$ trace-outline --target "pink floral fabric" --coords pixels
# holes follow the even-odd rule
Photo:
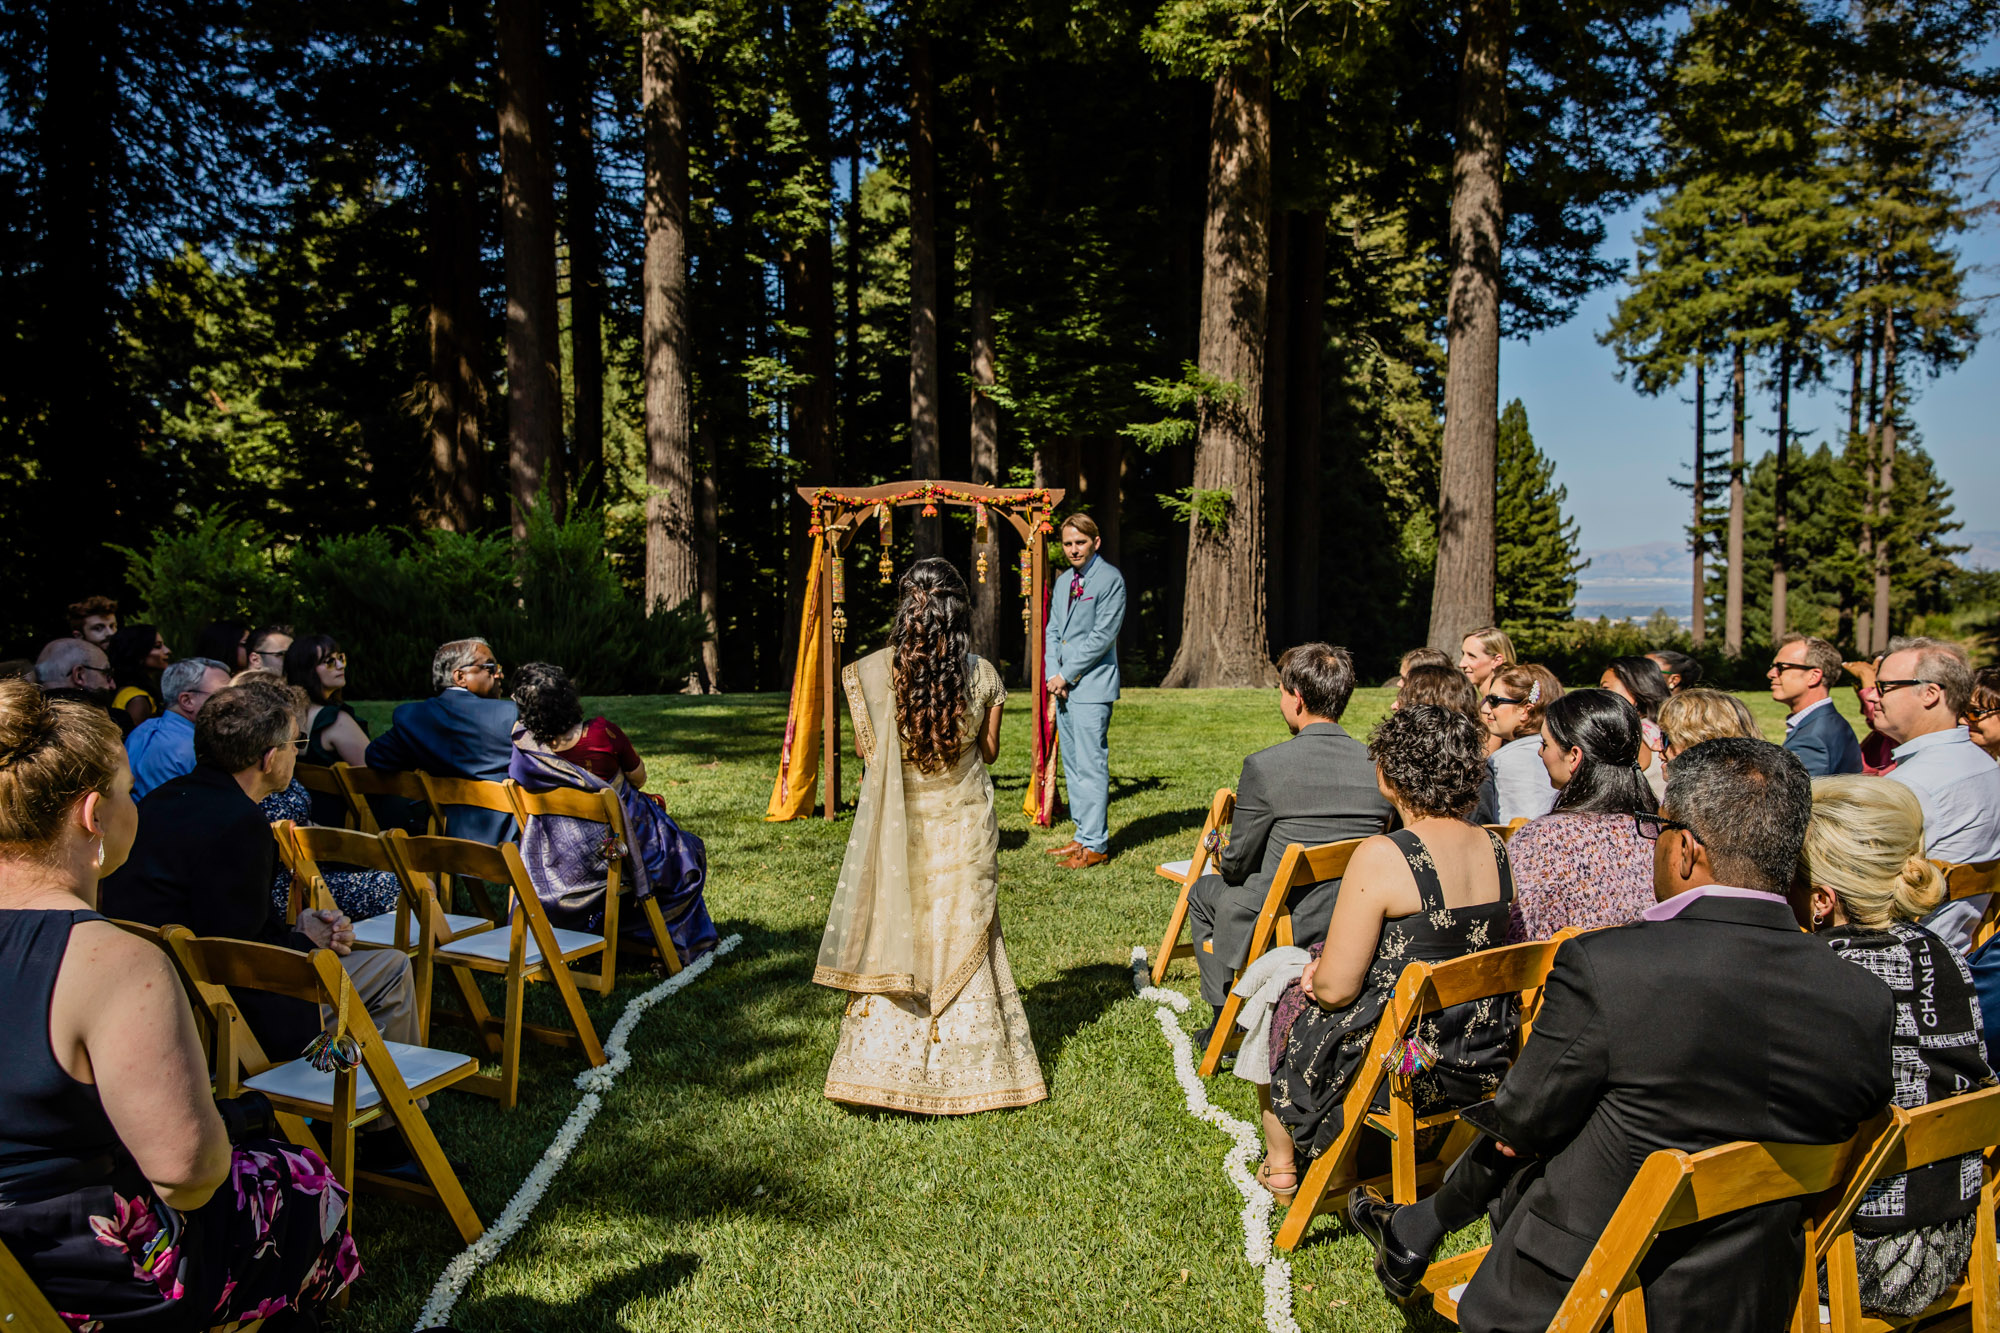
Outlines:
[[[1517,887],[1510,915],[1509,943],[1546,940],[1563,928],[1593,929],[1629,923],[1655,903],[1652,874],[1653,844],[1639,836],[1631,815],[1557,812],[1535,818],[1518,830],[1507,845]]]

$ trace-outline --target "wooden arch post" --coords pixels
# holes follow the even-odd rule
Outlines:
[[[819,576],[819,628],[822,696],[821,739],[823,778],[823,818],[832,820],[840,800],[840,747],[837,687],[842,665],[833,635],[833,563],[853,544],[865,522],[884,506],[983,505],[1012,524],[1030,555],[1029,678],[1030,692],[1042,678],[1045,611],[1046,547],[1040,536],[1066,492],[1060,488],[997,488],[949,481],[919,480],[856,488],[799,486],[796,493],[813,510],[814,524],[824,535]]]

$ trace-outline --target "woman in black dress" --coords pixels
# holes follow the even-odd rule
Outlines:
[[[1406,963],[1445,961],[1505,943],[1513,884],[1501,838],[1468,821],[1487,770],[1481,730],[1460,711],[1418,704],[1391,713],[1369,740],[1381,791],[1397,808],[1403,827],[1395,833],[1370,838],[1356,850],[1341,884],[1326,939],[1275,1008],[1271,1032],[1272,1078],[1263,1119],[1268,1155],[1258,1177],[1280,1200],[1292,1197],[1304,1165],[1332,1144],[1344,1125],[1343,1100]],[[1429,1066],[1412,1076],[1417,1115],[1470,1103],[1490,1093],[1504,1072],[1518,1019],[1513,1004],[1486,1000],[1455,1007],[1427,1020],[1412,1034]]]

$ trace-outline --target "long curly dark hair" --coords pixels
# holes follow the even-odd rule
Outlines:
[[[896,718],[903,759],[925,773],[941,773],[957,762],[963,747],[962,724],[969,685],[969,596],[964,580],[952,564],[939,557],[926,557],[912,564],[899,581],[900,600],[890,637]]]

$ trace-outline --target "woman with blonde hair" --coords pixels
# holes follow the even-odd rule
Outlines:
[[[1542,727],[1547,706],[1564,693],[1552,672],[1537,663],[1506,666],[1494,672],[1480,704],[1480,719],[1489,736],[1489,783],[1482,792],[1480,811],[1481,822],[1509,823],[1517,818],[1534,819],[1552,810],[1558,794],[1540,757]]]
[[[1463,637],[1459,667],[1471,682],[1476,692],[1485,694],[1495,674],[1502,669],[1516,664],[1515,650],[1507,634],[1497,626],[1487,626],[1470,631]]]
[[[1659,707],[1658,722],[1661,735],[1663,761],[1670,763],[1678,755],[1705,741],[1722,737],[1761,738],[1753,716],[1742,701],[1723,691],[1702,687],[1686,688],[1665,700]]]
[[[1908,1110],[1993,1083],[1983,1044],[1982,1019],[1970,971],[1951,948],[1919,923],[1945,899],[1943,875],[1923,854],[1923,810],[1908,787],[1861,774],[1815,778],[1812,817],[1801,854],[1802,871],[1811,888],[1810,911],[1814,928],[1839,955],[1878,976],[1895,996],[1897,1014],[1893,1039],[1894,1102]],[[1868,1191],[1853,1221],[1862,1301],[1867,1309],[1907,1319],[1924,1310],[1963,1274],[1972,1249],[1981,1181],[1980,1154],[1971,1153],[1879,1182]]]

